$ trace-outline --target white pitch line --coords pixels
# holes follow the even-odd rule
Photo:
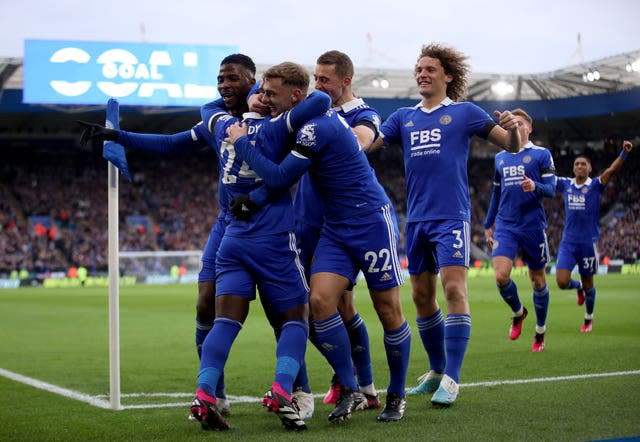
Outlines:
[[[25,376],[0,368],[0,375],[4,377],[33,387],[66,397],[72,399],[87,403],[98,408],[109,409],[111,408],[111,404],[107,401],[79,392],[68,389],[32,378]]]
[[[99,395],[93,396],[71,390],[5,370],[0,367],[0,376],[69,398],[84,402],[90,405],[105,409],[111,409],[111,404],[107,401],[108,395]],[[491,381],[462,384],[458,385],[462,388],[489,387],[496,386],[548,382],[567,381],[583,379],[636,375],[640,375],[640,369],[630,371],[623,371],[551,377],[524,379]],[[191,398],[194,393],[170,393],[135,393],[121,394],[121,398],[161,397],[180,398]],[[190,402],[177,402],[173,403],[128,405],[120,407],[122,410],[133,409],[172,408],[188,406]],[[238,396],[228,395],[227,398],[233,403],[259,403],[263,398],[248,396]],[[314,394],[314,398],[324,397],[324,393]],[[378,393],[383,393],[387,390],[378,390]]]

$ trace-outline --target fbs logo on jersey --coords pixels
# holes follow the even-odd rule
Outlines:
[[[381,276],[380,281],[380,282],[384,282],[388,281],[392,279],[391,275],[387,272],[386,272]]]
[[[300,144],[306,147],[310,147],[314,145],[316,140],[315,131],[315,127],[316,127],[315,123],[307,124],[300,129],[297,141]]]

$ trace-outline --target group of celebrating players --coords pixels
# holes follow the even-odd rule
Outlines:
[[[549,259],[543,198],[562,193],[565,202],[566,222],[557,265],[558,287],[577,291],[578,304],[587,303],[582,332],[591,332],[596,290],[592,280],[598,266],[599,211],[600,193],[633,148],[626,140],[620,155],[600,177],[590,179],[591,166],[587,157],[575,158],[573,178],[556,178],[551,151],[528,140],[533,128],[531,117],[522,109],[494,111],[495,120],[477,105],[463,101],[469,68],[465,54],[439,43],[422,46],[413,74],[422,100],[414,106],[399,108],[382,123],[379,115],[350,89],[355,68],[347,55],[334,49],[319,56],[314,73],[315,91],[309,92],[310,76],[304,67],[288,61],[268,68],[257,82],[255,63],[245,54],[232,54],[222,60],[217,80],[221,98],[201,107],[201,121],[190,129],[173,135],[138,134],[83,122],[83,143],[91,139],[114,141],[129,149],[159,154],[195,151],[211,145],[219,161],[218,183],[220,211],[203,252],[196,320],[196,343],[201,362],[196,391],[189,415],[206,429],[227,430],[229,407],[224,384],[224,366],[257,291],[276,338],[276,366],[273,382],[262,403],[289,430],[303,430],[315,410],[304,359],[308,340],[324,355],[334,372],[332,385],[323,402],[336,404],[327,419],[340,423],[359,410],[382,407],[374,383],[367,327],[354,306],[352,290],[361,271],[384,331],[384,344],[390,375],[385,404],[376,420],[383,422],[400,421],[406,410],[406,394],[431,394],[431,402],[438,407],[452,406],[458,395],[460,374],[472,327],[467,290],[471,212],[467,166],[472,136],[480,136],[505,150],[495,156],[494,186],[484,226],[486,240],[493,250],[493,263],[499,293],[514,312],[508,338],[519,339],[527,312],[509,275],[518,252],[529,267],[536,321],[532,352],[544,351],[549,292],[544,273]],[[367,160],[367,154],[381,147],[399,145],[403,151],[407,192],[406,249],[418,333],[428,357],[429,368],[415,388],[405,389],[412,333],[401,307],[399,286],[404,283],[397,250],[399,233],[394,209]],[[435,296],[438,278],[442,285],[448,314],[444,315]],[[120,168],[126,168],[125,155],[109,159]],[[577,263],[581,281],[571,279],[571,272]],[[294,198],[288,189],[297,182]]]

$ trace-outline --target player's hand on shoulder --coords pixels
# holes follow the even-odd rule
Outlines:
[[[242,195],[237,195],[231,200],[229,208],[232,214],[236,219],[241,221],[245,221],[251,218],[251,216],[259,210],[259,207],[251,200],[250,196],[245,194],[240,194]]]
[[[237,140],[239,138],[248,134],[248,125],[241,122],[236,122],[227,128],[227,138],[225,138],[226,143],[234,144]]]
[[[103,141],[106,140],[113,141],[117,140],[118,136],[118,131],[108,128],[100,124],[93,123],[80,120],[76,120],[77,124],[79,124],[83,129],[80,140],[80,145],[84,147],[88,141],[94,139]]]

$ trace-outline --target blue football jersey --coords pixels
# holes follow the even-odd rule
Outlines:
[[[455,103],[447,97],[440,105],[433,109],[428,110],[420,103],[415,106],[398,109],[383,123],[380,130],[384,136],[386,144],[396,143],[401,145],[404,157],[405,177],[407,188],[407,222],[425,221],[440,219],[453,219],[470,221],[471,204],[468,188],[468,178],[467,165],[472,136],[476,135],[486,139],[488,134],[495,124],[489,115],[479,107],[469,102]]]
[[[599,225],[600,213],[600,200],[604,187],[601,182],[599,177],[594,179],[589,178],[581,185],[576,184],[575,178],[559,177],[556,183],[556,191],[562,194],[564,203],[565,215],[565,222],[562,235],[563,241],[567,241],[577,243],[592,243],[597,242],[600,236],[600,229]]]
[[[296,213],[296,218],[299,222],[316,227],[321,227],[324,221],[322,200],[308,172],[299,180],[294,201],[294,209]],[[377,138],[381,119],[377,111],[369,106],[360,98],[356,98],[338,107],[333,108],[340,116],[344,118],[348,125],[352,127],[365,123],[374,130],[374,137]]]
[[[310,154],[311,166],[308,172],[317,188],[324,205],[324,218],[333,221],[356,217],[379,209],[390,202],[369,164],[366,156],[359,146],[356,138],[347,122],[333,110],[329,110],[325,115],[312,119],[297,132],[296,144],[302,146]]]
[[[549,150],[529,142],[517,154],[505,151],[499,152],[494,159],[495,172],[494,179],[494,186],[500,186],[500,197],[498,209],[495,221],[497,229],[501,227],[515,228],[525,230],[545,229],[547,225],[543,202],[543,195],[538,192],[524,192],[521,185],[525,176],[537,182],[543,182],[554,176],[555,172],[553,159]]]

